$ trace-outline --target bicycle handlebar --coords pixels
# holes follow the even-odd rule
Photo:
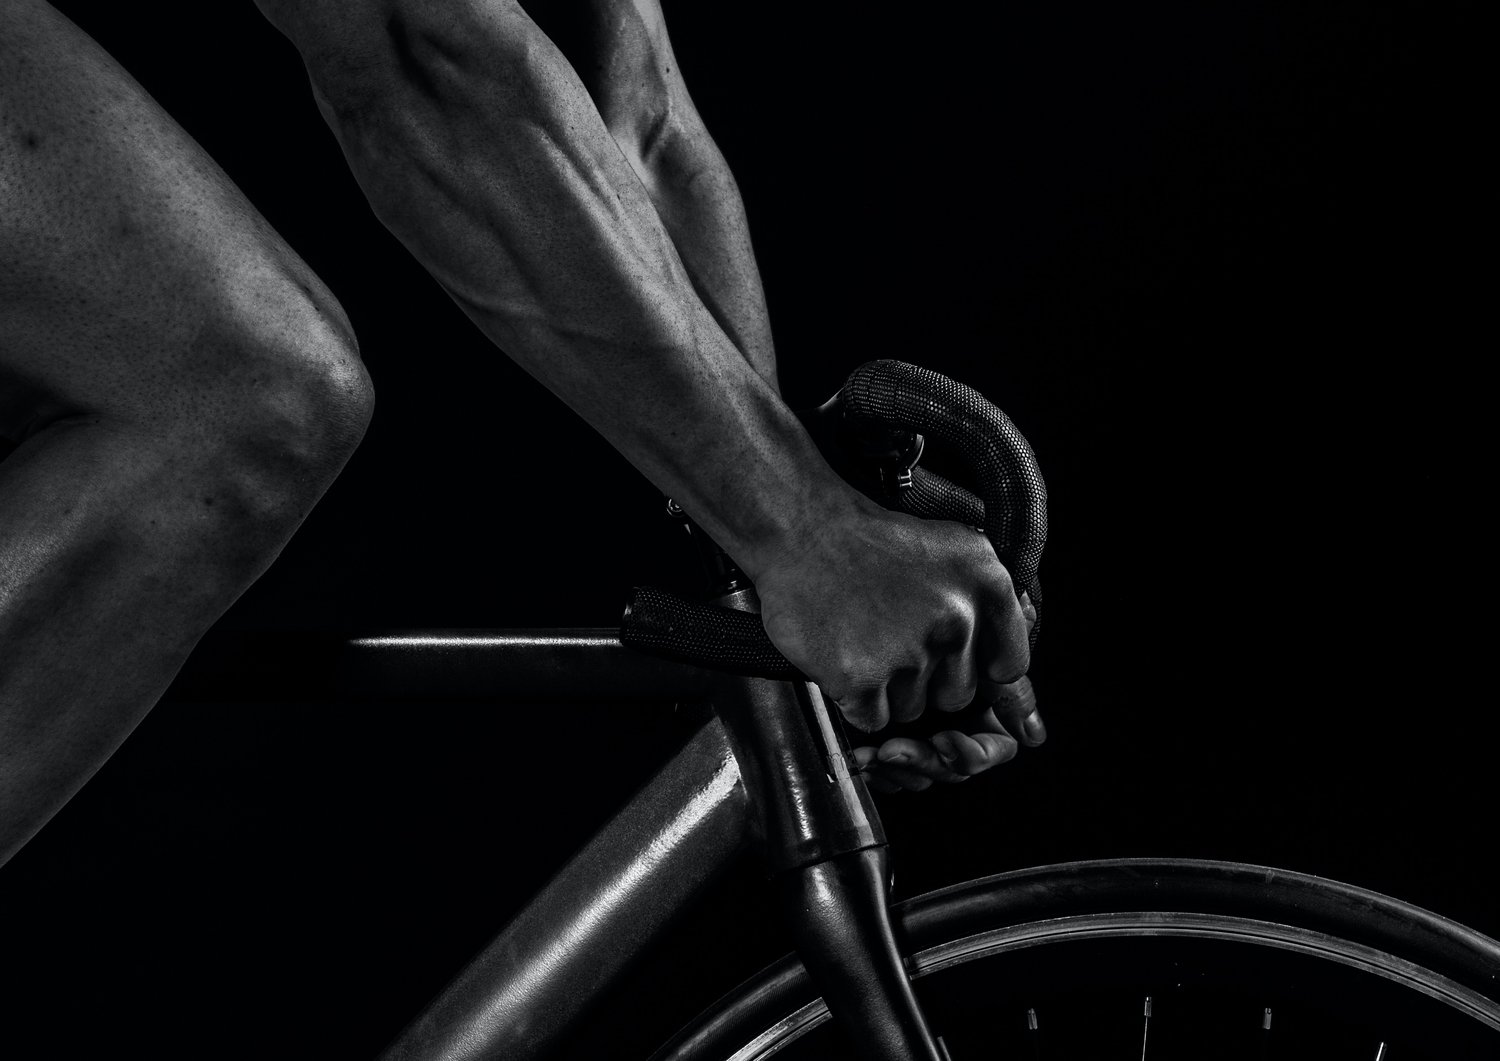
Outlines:
[[[886,430],[900,428],[916,431],[948,445],[974,478],[983,519],[979,523],[1012,578],[1018,594],[1034,590],[1047,530],[1045,485],[1030,446],[1009,418],[977,391],[929,369],[892,360],[871,361],[855,369],[840,392],[843,420],[856,430]],[[935,474],[927,473],[899,496],[901,509],[934,518],[965,519],[976,514],[973,497]]]
[[[912,469],[910,486],[885,499],[893,508],[925,518],[954,520],[982,528],[1011,577],[1018,594],[1027,593],[1039,614],[1041,598],[1037,575],[1047,531],[1046,488],[1030,446],[1009,418],[977,391],[929,369],[893,360],[876,360],[855,369],[828,407],[847,431],[866,435],[913,430],[943,443],[962,461],[977,487],[977,495],[927,469]],[[800,675],[768,639],[757,615],[694,603],[654,587],[636,587],[621,622],[621,641],[638,650],[746,676],[788,680]],[[1039,623],[1031,629],[1034,642]]]

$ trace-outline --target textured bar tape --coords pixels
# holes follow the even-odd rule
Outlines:
[[[903,511],[926,518],[949,519],[981,528],[1010,573],[1017,593],[1027,592],[1039,612],[1041,596],[1037,573],[1046,537],[1046,488],[1029,444],[1008,417],[975,390],[930,370],[893,360],[870,361],[853,372],[840,392],[839,401],[846,424],[856,431],[898,428],[913,430],[943,444],[962,460],[977,485],[977,495],[922,467],[914,470],[912,488],[901,493],[897,504]],[[637,587],[620,625],[622,643],[642,651],[743,675],[783,680],[800,674],[771,644],[757,614],[692,603],[660,589]],[[1031,639],[1034,644],[1040,623],[1033,626]]]
[[[855,428],[905,427],[945,444],[960,457],[973,477],[985,515],[983,529],[1011,576],[1018,594],[1033,590],[1047,533],[1046,488],[1030,446],[1008,417],[975,390],[931,370],[893,360],[867,362],[853,372],[841,391],[844,419]]]
[[[651,587],[634,588],[621,623],[621,639],[624,644],[647,653],[746,676],[790,680],[800,676],[796,668],[775,648],[765,633],[759,614],[690,602],[674,594]]]

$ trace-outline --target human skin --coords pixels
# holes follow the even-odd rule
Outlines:
[[[770,329],[737,188],[686,92],[655,3],[585,0],[570,9],[586,32],[585,83],[518,6],[465,3],[434,13],[417,4],[262,5],[305,51],[322,104],[376,210],[498,344],[586,417],[662,488],[682,501],[758,582],[772,639],[865,726],[967,703],[981,684],[1027,743],[1040,740],[1040,718],[1014,688],[992,684],[1025,671],[1025,626],[1005,572],[981,538],[958,526],[926,525],[877,509],[832,474],[778,394]],[[202,633],[271,562],[360,440],[374,397],[338,303],[194,143],[87,37],[39,0],[17,0],[0,11],[0,432],[19,444],[0,466],[0,864],[10,857],[103,764],[160,696]],[[1010,758],[1017,745],[992,711],[970,729],[858,749],[877,786],[923,788],[934,779],[956,780]]]
[[[0,864],[7,860],[107,759],[160,696],[200,636],[273,559],[357,444],[370,413],[372,394],[346,321],[333,297],[196,146],[100,48],[44,3],[14,0],[0,7],[0,432],[19,443],[0,465]]]
[[[522,6],[510,0],[471,0],[435,5],[406,0],[258,0],[259,7],[303,54],[318,104],[376,214],[496,345],[561,398],[706,528],[757,584],[767,633],[782,652],[827,691],[856,725],[869,730],[934,709],[955,711],[981,696],[999,706],[968,734],[950,729],[926,741],[891,742],[860,752],[861,765],[882,764],[882,781],[914,787],[968,776],[1015,754],[1014,731],[1033,744],[1046,735],[1023,675],[1029,665],[1028,618],[1005,570],[983,537],[957,524],[918,520],[874,506],[832,471],[777,391],[768,325],[737,190],[684,89],[656,3],[601,0],[580,6],[608,47],[571,64]],[[532,4],[546,20],[555,9]]]

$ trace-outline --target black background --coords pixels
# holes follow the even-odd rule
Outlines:
[[[1118,855],[1195,855],[1283,865],[1375,887],[1500,934],[1500,904],[1485,873],[1495,838],[1492,691],[1480,671],[1489,642],[1466,606],[1490,595],[1476,534],[1482,476],[1472,441],[1480,338],[1492,331],[1480,294],[1480,113],[1463,12],[1357,4],[1130,5],[1074,2],[1022,7],[671,3],[667,12],[687,82],[743,187],[773,315],[785,394],[795,406],[821,401],[856,363],[888,355],[934,366],[989,393],[1031,438],[1049,482],[1053,532],[1045,562],[1047,629],[1034,671],[1053,739],[1000,772],[952,790],[884,800],[902,894],[1035,862]],[[157,1057],[370,1057],[682,738],[686,724],[669,710],[417,704],[201,704],[170,696],[94,782],[0,876],[0,1027],[70,1057],[120,1050]],[[220,630],[360,631],[396,627],[611,625],[631,584],[685,579],[657,494],[612,450],[485,342],[372,217],[314,110],[296,54],[245,3],[61,6],[107,47],[216,159],[336,293],[356,324],[379,404],[367,441],[275,568],[225,618]],[[750,883],[717,892],[676,949],[653,957],[614,1045],[714,996],[784,946]]]

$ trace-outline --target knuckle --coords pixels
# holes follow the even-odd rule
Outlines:
[[[984,741],[984,761],[972,772],[978,773],[1010,761],[1015,757],[1017,750],[1017,745],[1012,741],[1004,739],[997,735],[991,735],[990,739]]]
[[[974,699],[977,689],[977,683],[972,682],[965,685],[950,685],[933,691],[929,696],[929,705],[937,710],[945,712],[956,712],[968,706]]]
[[[976,610],[970,602],[961,598],[949,598],[941,603],[931,625],[928,636],[928,644],[935,648],[950,648],[968,644],[972,637],[976,624]]]
[[[884,721],[880,716],[879,708],[871,705],[847,704],[840,703],[839,707],[842,714],[848,722],[863,732],[872,732],[882,727]]]
[[[987,676],[992,682],[1008,685],[1017,682],[1028,673],[1030,665],[1030,647],[1023,642],[1015,647],[1013,651],[1007,652],[990,661],[986,671]]]
[[[820,682],[825,692],[834,699],[844,704],[856,704],[869,697],[869,683],[863,680],[862,675],[843,665],[837,665],[833,670],[830,681]]]
[[[835,660],[835,671],[845,687],[860,693],[868,693],[879,689],[885,685],[885,676],[877,664],[865,656],[853,653],[843,653]]]
[[[990,578],[990,585],[1003,599],[1015,595],[1013,579],[1008,569],[998,559],[991,565]]]
[[[988,676],[992,683],[1004,685],[1014,683],[1026,675],[1029,668],[1029,661],[1023,661],[1018,665],[1014,665],[1009,662],[998,664],[989,671]]]
[[[1009,717],[1024,718],[1037,712],[1036,695],[1030,681],[1023,678],[1013,683],[1007,683],[996,689],[993,702],[995,709]]]

